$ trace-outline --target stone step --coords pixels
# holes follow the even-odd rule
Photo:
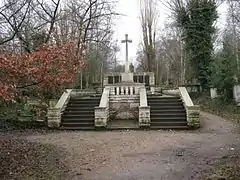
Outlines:
[[[84,103],[74,102],[70,102],[66,105],[69,106],[87,106],[87,107],[91,106],[96,107],[94,106],[99,106],[99,103]]]
[[[65,109],[64,114],[74,114],[72,115],[77,114],[94,114],[95,110],[92,108],[93,109],[89,108],[91,109],[72,109],[74,110],[70,109]]]
[[[64,122],[68,123],[69,121],[69,123],[73,122],[71,123],[80,122],[94,122],[94,118],[92,117],[86,117],[84,118],[62,118],[61,121],[62,123],[66,123]]]
[[[184,104],[181,102],[156,102],[152,103],[153,102],[147,104],[151,107],[154,106],[178,106],[178,105],[182,106]]]
[[[82,105],[78,104],[80,105],[73,104],[69,104],[71,105],[67,105],[67,108],[66,106],[65,110],[74,109],[78,109],[87,110],[85,109],[89,110],[88,109],[94,110],[96,108],[94,107],[99,107],[99,105],[90,105],[92,106],[88,105]]]
[[[184,108],[182,109],[159,109],[161,110],[157,109],[152,109],[150,106],[150,110],[151,114],[156,114],[154,113],[159,114],[157,113],[161,114],[165,114],[178,113],[186,113],[186,112]]]
[[[87,99],[89,100],[85,99],[74,100],[76,99],[70,99],[69,102],[80,103],[87,103],[85,104],[94,103],[98,103],[101,101],[99,100],[93,100]]]
[[[182,100],[180,99],[148,99],[148,103],[155,103],[159,102],[163,103],[174,102],[181,102],[182,104]]]
[[[173,106],[150,106],[150,110],[167,110],[165,109],[170,110],[174,110],[178,109],[181,110],[185,110],[183,105],[175,105]]]
[[[66,106],[65,111],[80,111],[78,112],[82,111],[80,112],[88,111],[92,111],[90,112],[94,111],[95,107],[89,107],[83,106],[85,107],[81,106],[83,107],[75,106],[70,106],[72,107],[67,107]]]
[[[99,101],[85,101],[87,102],[83,101],[69,101],[68,104],[98,104],[101,102]]]
[[[65,112],[62,116],[62,118],[74,119],[77,118],[82,119],[83,118],[94,117],[94,113],[82,114],[65,114]]]
[[[98,95],[100,96],[72,96],[71,99],[101,99],[101,96],[103,95]]]
[[[152,113],[151,111],[150,116],[153,117],[186,117],[186,113],[184,112],[177,113],[179,112],[175,113]]]
[[[87,121],[83,122],[85,121],[81,122],[82,121],[78,122],[65,122],[61,123],[62,126],[67,127],[85,127],[89,126],[94,127],[94,121],[90,122],[85,122]]]
[[[63,130],[95,130],[95,127],[93,126],[89,127],[91,126],[87,127],[78,127],[80,126],[74,127],[69,127],[61,126],[60,129]]]
[[[164,121],[162,122],[151,122],[151,125],[149,126],[187,126],[187,122],[183,121],[175,122],[168,121]]]
[[[186,119],[186,116],[176,117],[175,116],[173,117],[165,117],[167,116],[159,117],[155,116],[157,117],[155,117],[151,116],[150,118],[152,123],[152,121],[159,122],[163,121],[161,122],[168,121],[186,121],[187,117]]]
[[[159,96],[147,96],[147,99],[152,100],[157,100],[155,99],[160,100],[178,100],[181,98],[179,97],[172,96],[172,97]]]
[[[150,126],[150,129],[164,129],[169,130],[173,129],[180,130],[186,130],[189,128],[186,126],[159,126],[155,125],[157,126]]]

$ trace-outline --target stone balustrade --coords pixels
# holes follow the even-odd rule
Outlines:
[[[110,89],[109,87],[105,87],[102,94],[100,103],[99,107],[95,107],[95,127],[100,128],[105,128],[107,127],[107,123],[109,118],[109,99]]]
[[[194,105],[188,93],[186,88],[184,87],[179,87],[179,93],[182,100],[185,108],[186,110],[188,126],[190,128],[199,128],[200,126],[200,107],[196,105]]]
[[[48,127],[52,128],[56,128],[60,127],[61,119],[61,115],[63,111],[64,111],[69,100],[72,92],[72,89],[67,89],[62,95],[59,100],[55,106],[56,107],[50,108],[48,109],[47,116]]]
[[[122,86],[120,87],[118,86],[114,88],[114,95],[133,95],[138,94],[137,90],[139,90],[133,86],[128,87],[130,86]]]
[[[144,87],[144,85],[126,85],[128,84],[124,85],[125,84],[121,85],[109,86],[107,87],[111,87],[111,95],[119,96],[124,95],[126,96],[139,95],[139,92],[140,88]]]

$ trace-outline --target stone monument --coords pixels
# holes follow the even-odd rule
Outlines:
[[[125,40],[122,40],[121,42],[126,44],[126,54],[125,67],[125,71],[126,72],[122,73],[122,82],[127,82],[131,83],[132,82],[133,84],[133,73],[130,72],[129,69],[128,53],[128,43],[133,43],[131,42],[133,41],[128,39],[128,34],[125,34]]]

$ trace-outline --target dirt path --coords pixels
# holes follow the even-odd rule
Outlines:
[[[27,136],[27,140],[53,144],[65,148],[69,155],[67,160],[71,170],[69,179],[74,180],[84,179],[85,180],[128,180],[144,180],[148,179],[157,180],[161,179],[166,180],[191,180],[200,179],[204,171],[207,170],[218,160],[225,157],[229,152],[239,147],[240,143],[240,135],[235,131],[235,127],[228,121],[214,115],[206,113],[202,113],[202,120],[203,128],[196,131],[142,131],[86,132],[70,131],[66,132],[60,131],[44,135]]]

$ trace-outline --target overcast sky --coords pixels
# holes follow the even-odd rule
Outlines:
[[[116,7],[117,12],[126,15],[120,17],[115,20],[115,37],[121,49],[117,56],[119,62],[122,63],[125,61],[125,48],[124,44],[121,44],[121,39],[122,41],[125,37],[125,33],[129,34],[129,38],[133,41],[129,46],[129,60],[130,62],[134,62],[136,57],[136,52],[139,44],[141,40],[141,30],[139,16],[139,0],[118,0],[117,9]],[[159,3],[159,12],[158,23],[159,29],[163,29],[165,27],[163,25],[166,20],[166,19],[170,14],[169,10],[162,4],[164,3]],[[220,17],[218,21],[217,26],[222,29],[223,25],[224,27],[226,10],[227,10],[226,5],[222,4],[224,5],[219,6],[218,10],[219,14]]]

